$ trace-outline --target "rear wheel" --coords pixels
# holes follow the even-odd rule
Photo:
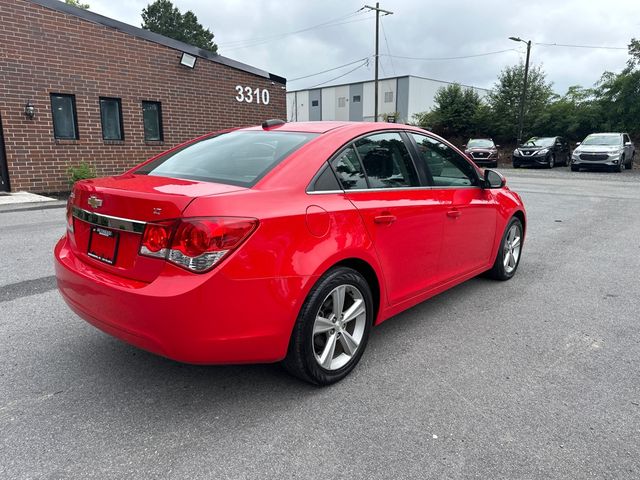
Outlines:
[[[505,230],[493,267],[488,273],[489,277],[499,280],[508,280],[514,276],[519,264],[522,249],[523,231],[522,222],[516,217],[512,217]]]
[[[373,319],[373,302],[370,287],[362,275],[350,268],[339,267],[331,270],[324,275],[313,288],[302,307],[292,334],[287,356],[283,362],[284,367],[292,374],[308,382],[318,385],[328,385],[339,381],[351,372],[361,358],[367,343]]]

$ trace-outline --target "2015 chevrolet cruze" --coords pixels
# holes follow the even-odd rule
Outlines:
[[[287,124],[272,120],[261,126],[206,135],[168,151],[119,176],[76,182],[68,205],[67,232],[54,249],[59,290],[70,307],[83,318],[103,331],[141,348],[183,362],[207,364],[280,361],[296,376],[319,385],[339,381],[354,368],[364,351],[372,327],[415,304],[483,272],[503,281],[513,276],[519,264],[525,232],[525,210],[520,197],[506,186],[503,176],[491,170],[482,171],[442,138],[417,128],[393,124],[318,122]]]

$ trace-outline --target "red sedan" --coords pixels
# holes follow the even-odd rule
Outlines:
[[[525,230],[525,210],[520,198],[496,171],[478,169],[465,155],[443,139],[421,129],[396,124],[319,122],[289,124],[270,120],[261,126],[210,134],[174,148],[119,176],[81,181],[75,184],[68,206],[66,234],[55,247],[56,268],[59,290],[71,309],[96,327],[135,346],[182,362],[208,364],[282,361],[285,367],[300,378],[318,384],[331,384],[349,374],[362,356],[372,327],[408,308],[483,272],[499,280],[511,279],[519,265]]]

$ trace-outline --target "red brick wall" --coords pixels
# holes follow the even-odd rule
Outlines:
[[[8,168],[12,191],[50,192],[68,190],[68,168],[83,162],[93,164],[100,176],[119,173],[143,160],[176,144],[209,131],[258,123],[268,118],[287,118],[284,86],[265,78],[199,58],[194,70],[179,66],[181,52],[70,15],[45,8],[25,0],[0,0],[0,115],[4,129]],[[76,95],[79,140],[54,140],[49,93],[67,93]],[[100,96],[121,98],[125,141],[115,144],[102,139],[99,100]],[[162,101],[164,142],[144,142],[141,100]],[[270,91],[269,105],[240,103],[236,99],[235,86],[239,84]],[[24,106],[29,99],[36,107],[36,117],[30,121],[24,114]]]

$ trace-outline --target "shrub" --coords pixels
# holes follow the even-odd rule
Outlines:
[[[94,178],[96,177],[96,173],[95,168],[91,165],[87,163],[82,163],[76,166],[71,166],[68,170],[69,182],[69,186],[72,187],[75,182],[80,180]]]

